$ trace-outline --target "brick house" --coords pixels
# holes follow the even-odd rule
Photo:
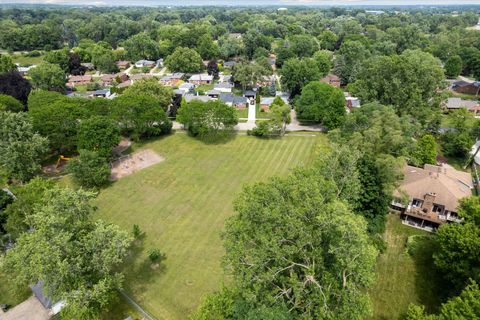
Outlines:
[[[469,82],[461,80],[462,81],[456,81],[452,84],[452,88],[455,92],[467,94],[478,95],[480,92],[480,82]]]
[[[194,74],[188,79],[189,83],[196,85],[207,85],[212,83],[213,81],[213,76],[206,74]]]
[[[103,86],[108,86],[112,85],[113,82],[122,83],[128,80],[129,80],[129,78],[127,74],[123,73],[119,73],[115,74],[107,74],[102,76],[101,79]]]
[[[404,178],[399,188],[395,190],[393,195],[394,199],[391,203],[390,207],[392,211],[399,212],[404,224],[429,231],[434,231],[441,225],[447,223],[462,222],[461,218],[458,216],[457,211],[460,199],[471,196],[473,185],[471,174],[456,170],[452,167],[446,164],[439,166],[426,164],[423,168],[419,168],[408,165],[404,167]]]
[[[179,86],[183,79],[184,75],[183,73],[174,73],[172,74],[166,75],[162,77],[159,81],[162,85],[168,86],[177,87]]]
[[[78,76],[70,76],[66,85],[68,87],[72,88],[79,85],[85,85],[91,82],[92,82],[92,76],[90,75],[80,75]]]

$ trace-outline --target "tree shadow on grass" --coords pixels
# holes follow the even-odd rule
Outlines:
[[[161,276],[166,270],[166,265],[162,262],[166,259],[164,258],[154,266],[146,254],[148,249],[145,245],[145,235],[143,232],[140,237],[133,242],[129,256],[124,260],[123,269],[125,276],[124,288],[129,292],[144,292],[151,282],[152,278]]]
[[[438,312],[440,306],[447,298],[448,292],[449,290],[439,271],[434,264],[433,254],[437,251],[437,244],[435,236],[424,236],[419,240],[414,253],[411,255],[415,263],[417,272],[415,274],[415,289],[420,301],[425,307],[427,313],[434,313]]]
[[[224,130],[216,133],[200,135],[196,136],[197,139],[208,145],[216,145],[225,144],[235,139],[237,135],[236,131],[232,129],[233,130]]]

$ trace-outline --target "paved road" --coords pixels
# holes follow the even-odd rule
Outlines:
[[[286,130],[290,132],[304,131],[311,132],[326,132],[325,128],[319,125],[310,125],[308,126],[296,124],[288,124]],[[243,123],[238,123],[234,128],[234,130],[241,131],[246,131],[255,128],[256,124],[253,122],[241,122]],[[175,121],[173,123],[173,129],[179,130],[183,130],[184,129],[183,125]]]

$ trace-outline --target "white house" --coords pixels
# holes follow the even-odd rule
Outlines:
[[[214,89],[222,93],[230,93],[232,92],[233,84],[232,84],[228,82],[222,82],[214,85]]]
[[[140,60],[135,63],[135,67],[138,68],[149,67],[151,68],[155,66],[157,64],[153,61],[147,60]]]
[[[211,84],[213,81],[213,76],[206,74],[194,74],[189,78],[189,82],[195,85],[202,85]]]

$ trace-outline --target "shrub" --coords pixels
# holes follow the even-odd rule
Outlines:
[[[162,254],[160,250],[158,248],[154,248],[149,251],[148,256],[151,263],[156,263],[160,262],[165,259],[165,254]]]
[[[109,166],[105,158],[100,156],[96,151],[81,150],[78,158],[70,161],[67,165],[67,172],[71,173],[76,183],[84,187],[91,188],[97,188],[103,186],[108,183],[110,172]]]

